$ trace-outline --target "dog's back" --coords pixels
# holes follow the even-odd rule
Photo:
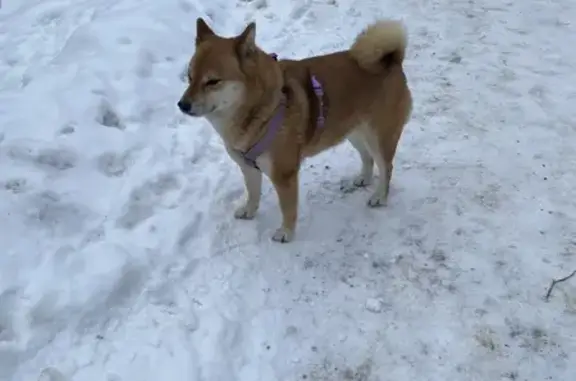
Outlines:
[[[343,140],[358,127],[367,126],[382,140],[399,135],[411,112],[412,100],[402,65],[407,41],[403,27],[399,22],[386,20],[371,25],[358,36],[349,50],[298,60],[283,60],[281,64],[286,77],[294,78],[306,88],[312,74],[322,83],[328,106],[326,131],[315,141],[305,148],[305,156],[311,156]]]

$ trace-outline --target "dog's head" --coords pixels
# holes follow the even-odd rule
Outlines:
[[[265,93],[277,86],[278,78],[278,70],[273,59],[258,48],[255,43],[256,31],[256,23],[250,23],[240,35],[229,38],[222,37],[215,34],[202,18],[197,18],[196,50],[190,61],[188,71],[188,86],[178,103],[179,109],[184,113],[191,116],[207,116],[213,113],[225,113],[233,111],[255,99],[262,99]]]

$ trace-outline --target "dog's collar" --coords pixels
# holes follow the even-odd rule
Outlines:
[[[256,162],[259,156],[263,154],[268,149],[277,133],[281,127],[285,112],[286,106],[284,98],[280,103],[272,118],[268,124],[264,136],[253,145],[248,151],[240,153],[246,163],[253,168],[260,170]],[[316,126],[318,128],[323,128],[325,123],[324,108],[324,92],[321,82],[313,75],[311,75],[311,81],[313,90],[319,102],[319,108]],[[278,57],[277,54],[273,53],[271,55],[276,61]]]

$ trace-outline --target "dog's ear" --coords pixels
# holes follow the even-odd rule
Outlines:
[[[248,57],[252,55],[256,52],[256,44],[255,40],[256,34],[256,24],[253,22],[251,22],[240,35],[236,38],[238,46],[238,51],[241,57]]]
[[[196,22],[197,26],[196,40],[196,44],[198,44],[203,41],[206,37],[213,36],[214,34],[213,30],[209,27],[207,23],[200,17],[198,17]]]

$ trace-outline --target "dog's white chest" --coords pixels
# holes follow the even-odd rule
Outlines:
[[[227,123],[227,122],[224,118],[216,117],[208,117],[207,119],[208,121],[216,132],[220,135],[220,137],[224,139],[225,137],[225,130]]]

